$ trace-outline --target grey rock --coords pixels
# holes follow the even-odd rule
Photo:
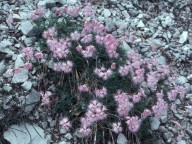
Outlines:
[[[192,74],[191,74],[187,76],[188,81],[189,80],[192,80]]]
[[[182,76],[179,76],[176,81],[176,83],[181,84],[185,84],[187,81],[186,77]]]
[[[160,123],[159,119],[158,119],[154,117],[152,117],[151,120],[151,130],[157,130],[159,128],[160,124]]]
[[[8,40],[6,39],[0,42],[0,49],[2,49],[12,45],[12,43]]]
[[[65,134],[65,138],[68,140],[71,140],[73,138],[71,134],[70,133],[66,133],[68,134]]]
[[[186,95],[187,100],[188,99],[192,99],[192,93],[190,93]]]
[[[158,60],[161,65],[165,65],[166,63],[166,58],[164,56],[160,56],[158,59]]]
[[[32,86],[32,82],[30,81],[26,81],[21,85],[24,90],[29,91],[30,90]]]
[[[78,0],[66,0],[68,1],[64,0],[59,0],[60,3],[70,5],[74,5],[78,3]]]
[[[3,77],[8,78],[12,77],[13,75],[13,69],[8,69],[3,75]]]
[[[22,59],[22,55],[18,55],[15,62],[15,68],[18,68],[23,66],[24,64],[23,60]]]
[[[63,142],[59,142],[59,144],[72,144],[70,142],[62,141]]]
[[[116,4],[118,3],[118,0],[110,0],[111,3]]]
[[[4,72],[5,68],[5,63],[3,59],[0,63],[0,74],[2,74]]]
[[[183,31],[181,35],[180,36],[179,43],[183,44],[181,43],[183,43],[187,40],[188,36],[188,32],[187,31]]]
[[[177,113],[174,113],[174,115],[177,119],[182,120],[183,118],[183,116]]]
[[[121,133],[120,133],[117,138],[117,144],[128,144],[128,141],[125,136]]]
[[[159,129],[160,132],[163,133],[167,132],[168,131],[164,126],[160,126]]]
[[[20,68],[20,72],[14,74],[12,79],[12,83],[22,83],[28,80],[28,71],[26,69]]]
[[[38,33],[37,27],[36,29],[33,24],[29,21],[22,21],[20,27],[21,32],[25,35],[31,37],[36,36]]]
[[[188,128],[186,131],[186,132],[190,137],[192,140],[192,130]]]
[[[9,85],[11,84],[4,84],[3,88],[6,92],[10,92],[12,89],[13,88]]]
[[[180,105],[181,103],[182,102],[178,99],[176,99],[175,102],[175,104]]]
[[[111,14],[111,13],[109,9],[104,9],[103,12],[104,17],[107,18],[112,15]]]
[[[36,125],[31,125],[27,123],[26,124],[16,125],[12,125],[8,130],[4,132],[4,138],[10,142],[12,144],[44,144],[50,144],[51,140],[51,138],[52,137],[48,136],[45,138],[44,130],[39,127]]]
[[[171,137],[171,133],[169,132],[167,132],[163,134],[163,137],[166,141],[170,139]]]
[[[144,28],[145,26],[142,20],[140,20],[137,25],[138,28]]]
[[[181,140],[176,143],[178,144],[186,144],[186,141],[182,140]]]
[[[40,94],[34,89],[32,89],[30,93],[26,96],[26,100],[25,98],[23,105],[24,104],[25,107],[24,108],[25,112],[29,113],[30,112],[31,112],[34,107],[36,103],[40,101]]]

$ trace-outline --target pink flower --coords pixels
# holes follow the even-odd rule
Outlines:
[[[114,98],[117,103],[117,111],[120,116],[127,116],[129,112],[133,106],[133,105],[130,101],[129,103],[129,99],[128,94],[120,91],[118,91],[114,96]]]
[[[126,65],[121,66],[119,67],[119,71],[117,72],[119,72],[121,76],[127,76],[129,72],[130,68],[130,66]]]
[[[29,58],[33,57],[33,47],[25,47],[27,48],[23,48],[22,52],[23,56],[24,56],[29,59]]]
[[[96,68],[94,71],[95,74],[99,76],[98,77],[102,78],[104,80],[110,79],[109,78],[112,74],[113,73],[111,69],[107,69],[104,67],[99,68],[101,69]]]
[[[83,12],[85,17],[93,17],[94,15],[94,13],[91,3],[89,3],[84,7]]]
[[[89,35],[85,35],[81,40],[81,42],[86,44],[91,42],[93,38],[92,34],[87,34]]]
[[[36,10],[32,11],[33,12],[29,15],[29,19],[30,17],[33,21],[34,20],[44,17],[46,10],[45,9],[41,7],[42,8],[37,8]]]
[[[111,65],[111,69],[114,70],[116,69],[116,63],[112,63]]]
[[[71,33],[71,39],[75,41],[78,41],[80,39],[81,35],[79,32],[75,31],[76,32]]]
[[[79,91],[82,92],[88,92],[89,91],[89,87],[88,89],[87,85],[83,84],[85,85],[80,85],[78,88]]]
[[[120,55],[116,52],[118,44],[118,43],[114,36],[110,35],[112,34],[107,34],[104,38],[104,43],[106,50],[107,53],[110,58],[116,58]]]
[[[84,58],[88,58],[92,57],[94,53],[96,50],[94,46],[92,45],[90,45],[86,47],[84,51],[83,49],[81,52]]]
[[[84,137],[86,137],[90,135],[92,131],[90,128],[84,126],[80,128],[79,131]]]
[[[52,27],[50,28],[46,31],[43,32],[43,38],[47,39],[52,38],[57,35],[57,32],[55,27]]]
[[[72,62],[68,60],[69,61],[61,63],[61,69],[60,67],[61,71],[63,71],[65,73],[70,73],[71,72],[73,67],[73,63]]]
[[[80,45],[76,47],[76,50],[81,53],[83,50],[81,45]]]
[[[34,57],[38,60],[42,59],[43,57],[43,53],[41,52],[36,52],[34,55]]]
[[[32,68],[32,64],[30,63],[25,63],[23,67],[24,69],[28,70]]]
[[[50,106],[51,104],[50,98],[48,97],[52,94],[51,93],[47,91],[48,92],[42,93],[44,92],[40,92],[40,94],[42,98],[42,104],[45,105]]]
[[[60,125],[67,131],[70,129],[71,125],[71,124],[68,118],[66,117],[65,117],[60,121]]]
[[[140,94],[137,94],[132,96],[133,103],[137,103],[141,101],[141,97]]]
[[[97,89],[95,90],[95,94],[97,97],[104,98],[107,94],[107,89],[104,87],[101,88],[103,89]]]
[[[73,17],[77,17],[78,16],[80,11],[80,7],[78,6],[70,6],[72,7],[68,7],[66,13],[67,11],[67,14]]]
[[[140,127],[141,123],[141,121],[138,117],[138,116],[133,117],[135,116],[131,117],[126,117],[127,121],[126,122],[130,131],[134,133],[138,131]]]
[[[95,38],[97,44],[103,45],[104,41],[103,43],[104,38],[102,36],[98,35],[96,35]]]
[[[122,130],[121,123],[119,122],[115,123],[113,123],[112,126],[112,131],[115,131],[113,132],[118,133],[122,132]]]
[[[152,114],[150,110],[146,109],[145,108],[142,114],[141,114],[144,119]]]

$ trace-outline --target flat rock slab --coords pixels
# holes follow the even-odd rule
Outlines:
[[[44,130],[39,127],[36,125],[31,125],[27,123],[26,124],[16,125],[12,125],[8,130],[4,132],[4,138],[10,142],[12,144],[50,144],[50,140],[51,141],[49,136],[45,138]]]

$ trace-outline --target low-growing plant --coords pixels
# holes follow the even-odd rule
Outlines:
[[[67,131],[77,131],[81,137],[92,138],[101,143],[102,137],[106,137],[106,139],[111,140],[112,130],[115,134],[122,132],[134,141],[140,140],[143,144],[145,141],[152,141],[145,137],[146,133],[150,135],[149,128],[149,117],[154,115],[155,117],[160,118],[163,112],[167,111],[168,107],[166,100],[174,101],[178,95],[182,99],[186,93],[186,89],[181,86],[176,86],[172,89],[164,85],[163,81],[169,77],[170,71],[168,65],[161,65],[158,61],[156,57],[149,58],[145,58],[136,51],[128,52],[123,49],[120,45],[120,41],[122,37],[116,37],[108,33],[108,29],[103,24],[91,19],[84,21],[83,17],[90,17],[92,13],[90,5],[83,9],[82,15],[78,15],[82,8],[78,6],[62,7],[57,9],[47,17],[45,16],[46,10],[40,7],[32,13],[31,17],[39,31],[36,43],[34,47],[26,47],[21,51],[26,60],[25,68],[39,78],[39,82],[38,89],[41,95],[43,108],[47,108],[54,114],[59,114],[63,117],[60,121],[60,126]]]

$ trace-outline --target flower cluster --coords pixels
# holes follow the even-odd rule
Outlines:
[[[104,44],[106,48],[106,51],[109,57],[112,58],[116,58],[120,55],[117,53],[117,49],[118,43],[115,37],[110,34],[107,34],[104,38]]]
[[[114,96],[114,98],[117,103],[117,111],[120,116],[127,116],[129,111],[130,111],[133,106],[133,104],[129,101],[129,97],[128,94],[123,92],[119,90]]]
[[[156,93],[157,99],[157,101],[156,105],[152,106],[152,110],[156,118],[160,118],[164,112],[166,112],[168,108],[168,104],[165,102],[163,98],[164,94],[162,92],[160,93]]]
[[[81,127],[79,131],[85,136],[87,136],[91,133],[91,129],[89,127],[94,123],[100,120],[102,120],[106,118],[107,116],[108,115],[104,112],[107,110],[104,105],[103,105],[99,102],[95,100],[94,100],[92,101],[91,101],[88,107],[88,109],[86,113],[85,112],[85,117],[81,118]]]
[[[67,60],[66,62],[62,62],[54,63],[53,68],[53,70],[60,72],[69,73],[71,72],[73,67],[73,63],[71,61]]]
[[[58,58],[66,58],[68,56],[69,52],[70,52],[68,47],[70,46],[70,43],[63,39],[61,39],[58,41],[55,39],[51,40],[48,40],[47,43],[50,49],[53,54],[53,57]]]
[[[141,123],[141,119],[138,118],[138,116],[129,117],[128,115],[126,118],[126,124],[127,124],[130,131],[134,133],[138,131],[140,127]]]

